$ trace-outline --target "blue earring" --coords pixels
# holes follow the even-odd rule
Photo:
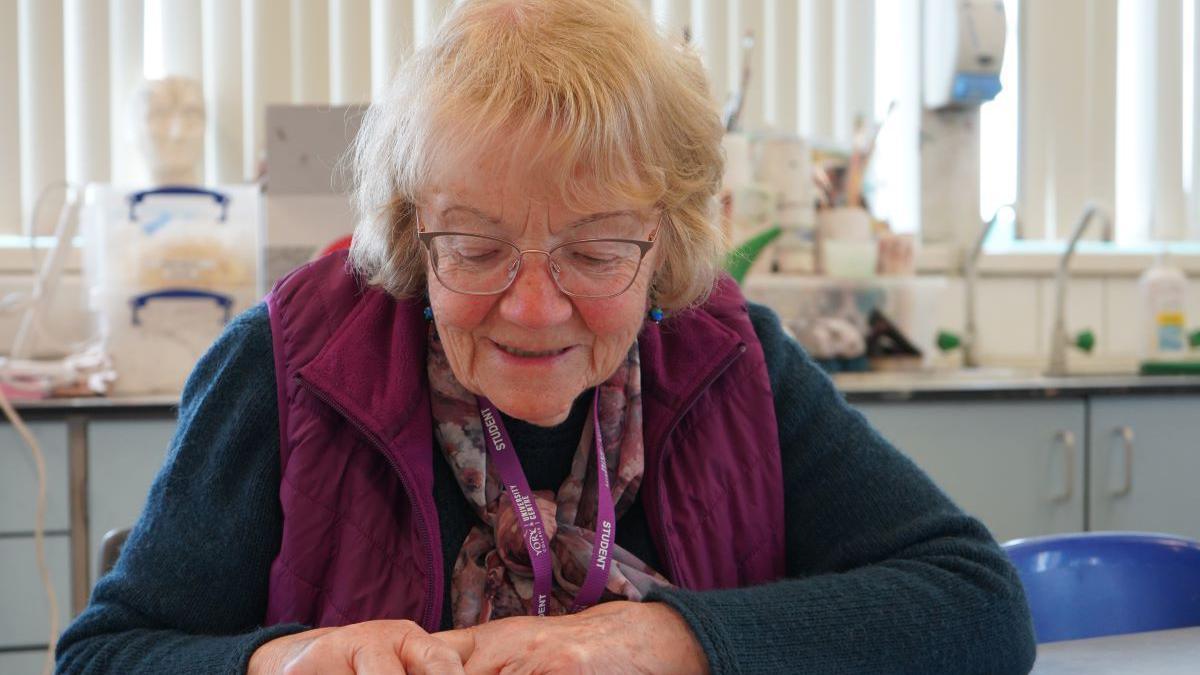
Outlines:
[[[664,313],[661,307],[653,306],[648,313],[649,317],[656,325],[661,323],[661,322],[664,317]]]
[[[423,316],[426,321],[433,321],[433,309],[429,306],[425,306],[423,309]]]

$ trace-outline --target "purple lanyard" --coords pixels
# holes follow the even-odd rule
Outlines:
[[[487,398],[478,395],[477,400],[487,448],[507,489],[520,524],[533,571],[533,600],[529,614],[541,616],[546,614],[553,581],[553,566],[548,538],[534,497],[497,409]],[[615,515],[599,421],[599,391],[593,394],[593,412],[598,498],[597,521],[593,545],[592,563],[576,596],[571,612],[579,612],[597,603],[604,591],[609,573],[609,553],[615,537]]]

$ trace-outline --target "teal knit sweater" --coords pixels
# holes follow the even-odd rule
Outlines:
[[[981,523],[963,513],[909,460],[885,441],[851,408],[767,309],[752,304],[750,314],[766,358],[778,421],[784,480],[788,579],[756,587],[721,591],[659,590],[648,599],[672,605],[694,630],[714,673],[1026,673],[1034,660],[1034,639],[1024,595],[1014,569]],[[277,405],[269,319],[263,304],[238,317],[199,362],[183,393],[178,429],[146,504],[115,569],[96,584],[88,608],[67,628],[58,645],[58,669],[64,673],[184,673],[243,672],[253,651],[269,639],[308,628],[297,624],[263,627],[269,568],[278,550],[282,526]],[[566,475],[586,416],[587,393],[562,425],[547,429],[504,418],[533,489],[556,489]],[[446,463],[435,458],[435,487],[448,584],[460,544],[476,520]],[[657,568],[658,561],[639,500],[618,522],[618,543]]]

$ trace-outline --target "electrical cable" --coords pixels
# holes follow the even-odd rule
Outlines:
[[[10,402],[2,387],[0,387],[0,406],[5,416],[28,446],[36,467],[38,489],[35,512],[34,543],[38,570],[47,596],[49,623],[48,648],[42,675],[49,675],[53,672],[55,651],[59,630],[58,602],[57,596],[47,563],[45,549],[45,523],[47,507],[47,481],[44,455],[38,442]]]
[[[42,670],[43,675],[50,675],[54,672],[55,653],[59,631],[58,598],[47,562],[45,546],[45,525],[47,506],[47,480],[45,456],[38,442],[10,401],[0,384],[0,407],[7,419],[28,447],[36,468],[37,480],[37,493],[35,510],[34,543],[36,562],[48,605],[48,647]],[[29,242],[33,275],[38,275],[39,264],[36,253],[36,240],[38,216],[43,202],[52,189],[61,188],[67,190],[67,197],[60,211],[60,219],[68,217],[75,201],[73,184],[65,181],[57,181],[44,187],[36,199],[30,213]],[[41,288],[36,284],[23,302],[14,299],[14,294],[8,294],[0,303],[28,305],[39,300]],[[8,380],[10,362],[0,358],[0,382]],[[41,325],[34,325],[35,333],[40,329]]]

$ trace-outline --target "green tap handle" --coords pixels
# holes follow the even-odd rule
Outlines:
[[[1200,348],[1200,329],[1192,332],[1189,336],[1189,346],[1193,348]]]
[[[1076,337],[1073,343],[1077,348],[1084,352],[1091,353],[1095,346],[1096,340],[1094,333],[1090,330],[1082,330]]]
[[[950,352],[962,346],[962,341],[959,335],[946,331],[939,331],[937,335],[936,342],[937,346],[941,352]]]

